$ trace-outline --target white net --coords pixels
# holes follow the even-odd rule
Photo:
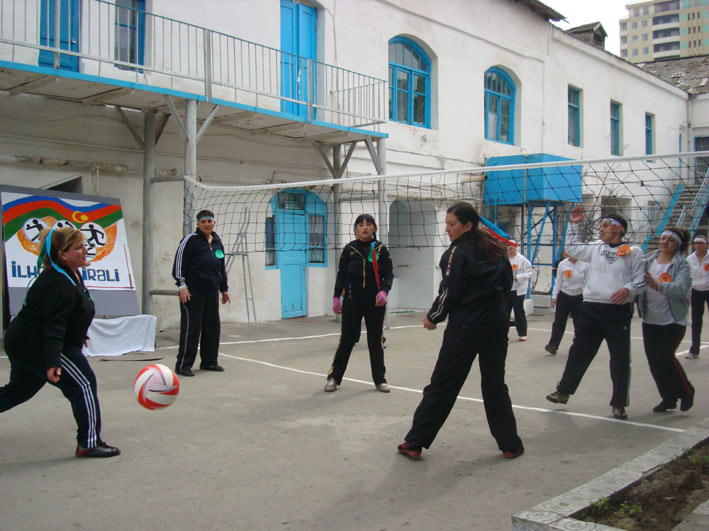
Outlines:
[[[360,213],[373,214],[379,227],[378,235],[392,251],[447,246],[448,241],[443,223],[446,209],[457,201],[469,201],[486,217],[500,236],[517,239],[523,252],[538,271],[533,288],[545,293],[550,288],[543,266],[550,266],[560,257],[569,213],[574,204],[582,203],[585,210],[584,233],[586,240],[597,239],[600,219],[611,212],[622,214],[628,221],[627,240],[648,250],[654,247],[663,227],[678,225],[689,229],[692,234],[705,231],[705,212],[709,195],[706,175],[709,164],[709,152],[583,161],[549,161],[530,164],[508,164],[513,158],[490,159],[487,166],[451,171],[273,184],[258,186],[217,186],[185,178],[185,225],[191,230],[195,227],[194,215],[203,208],[213,211],[217,220],[217,230],[230,257],[252,253],[266,253],[266,265],[277,266],[281,252],[306,252],[308,264],[324,263],[326,251],[340,248],[353,237],[353,222]]]

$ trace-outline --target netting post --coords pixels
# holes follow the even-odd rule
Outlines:
[[[185,124],[184,124],[186,136],[185,143],[185,154],[184,169],[185,175],[197,180],[197,126],[196,122],[197,112],[197,104],[196,100],[187,100],[185,111]],[[183,237],[192,232],[192,221],[194,217],[194,185],[185,180],[185,196],[183,216]]]
[[[153,287],[153,243],[152,232],[154,228],[153,217],[153,199],[152,180],[155,176],[156,119],[156,110],[152,108],[143,110],[144,124],[144,151],[143,208],[142,243],[142,302],[141,306],[143,314],[152,314],[152,300],[151,291]]]
[[[337,250],[339,249],[341,243],[339,239],[340,235],[341,213],[340,205],[342,185],[340,184],[333,184],[333,196],[334,202],[333,206],[334,224],[334,241],[336,242],[335,249],[335,258],[334,263],[338,264]],[[340,179],[341,177],[340,171],[341,161],[341,144],[335,144],[332,149],[333,163],[333,167],[336,169],[334,178]],[[341,314],[335,314],[336,321],[341,323]],[[336,266],[335,274],[337,274],[337,268]]]

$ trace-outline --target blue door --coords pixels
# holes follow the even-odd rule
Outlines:
[[[307,315],[306,267],[308,242],[306,212],[296,212],[285,210],[279,210],[276,215],[276,246],[281,279],[282,318],[289,318]]]
[[[309,72],[307,59],[315,60],[317,51],[316,29],[317,25],[317,10],[309,6],[295,3],[291,0],[281,0],[281,92],[282,96],[300,101],[307,102],[311,90],[310,85],[315,83],[315,70]],[[290,101],[282,101],[282,111],[307,119],[308,106]],[[316,93],[313,89],[313,98]]]
[[[59,48],[75,52],[79,51],[79,11],[80,4],[79,0],[60,0],[60,25]],[[55,47],[55,11],[56,5],[55,0],[41,0],[40,37],[40,45]],[[79,57],[61,53],[59,66],[61,70],[79,71]],[[40,50],[38,65],[54,67],[54,53],[46,50]]]

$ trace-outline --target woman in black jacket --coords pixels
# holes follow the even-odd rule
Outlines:
[[[393,268],[388,250],[383,243],[376,240],[376,224],[372,215],[362,214],[356,218],[354,226],[356,238],[344,247],[339,263],[333,299],[333,312],[342,314],[341,338],[332,365],[327,375],[326,392],[334,392],[341,383],[352,350],[360,335],[362,318],[364,317],[367,329],[367,337],[373,381],[379,391],[387,393],[391,391],[386,381],[382,337],[383,324],[388,293],[391,288],[393,280]],[[344,302],[339,300],[344,294]]]
[[[483,402],[490,430],[505,458],[516,458],[525,451],[518,433],[507,386],[504,381],[505,361],[507,353],[509,324],[506,297],[512,286],[512,272],[505,247],[479,228],[479,215],[471,204],[460,202],[448,208],[446,218],[446,228],[451,244],[440,260],[442,279],[438,295],[423,322],[425,329],[432,330],[448,316],[448,321],[438,359],[429,385],[424,388],[422,400],[414,415],[412,428],[398,447],[399,453],[420,460],[422,447],[429,448],[448,416],[465,381],[475,358],[479,354]]]
[[[221,304],[230,302],[223,244],[214,230],[215,224],[214,213],[208,210],[201,210],[197,215],[197,228],[195,232],[185,236],[178,246],[173,265],[173,277],[178,285],[181,312],[180,335],[175,371],[179,375],[190,377],[195,375],[191,368],[196,359],[198,343],[200,351],[200,370],[223,372],[224,368],[218,364],[218,351],[220,335],[219,295],[221,291]]]
[[[101,419],[95,375],[82,351],[95,310],[93,301],[78,270],[89,265],[83,233],[70,227],[44,230],[41,236],[38,264],[43,266],[42,272],[29,289],[23,307],[7,328],[5,338],[5,349],[10,361],[10,382],[0,389],[0,413],[28,400],[38,392],[47,381],[59,388],[71,404],[78,427],[76,457],[110,457],[120,454],[120,450],[105,443],[100,437]]]

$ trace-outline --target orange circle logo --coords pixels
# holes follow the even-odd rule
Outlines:
[[[568,270],[564,271],[564,276],[567,278],[571,278],[572,276],[572,272],[571,270]]]
[[[617,255],[620,256],[625,256],[630,254],[630,247],[627,245],[623,245],[618,248]]]
[[[667,273],[665,272],[660,275],[658,279],[658,282],[663,283],[671,282],[672,280],[671,276]]]
[[[709,264],[704,264],[703,267],[704,271],[708,271],[709,273]]]
[[[517,264],[512,264],[512,269],[515,271],[517,271],[519,267]]]

